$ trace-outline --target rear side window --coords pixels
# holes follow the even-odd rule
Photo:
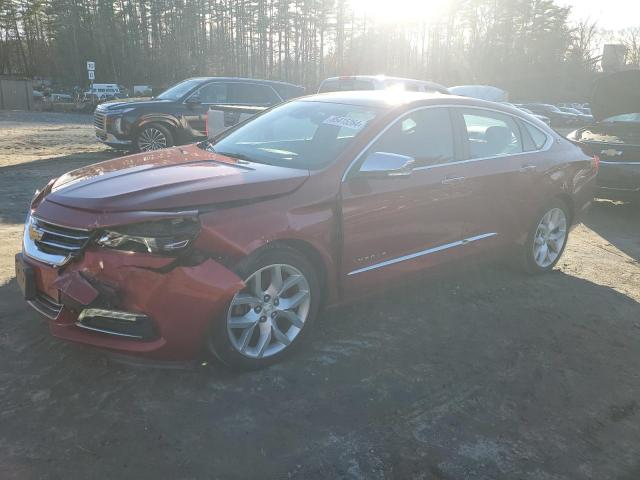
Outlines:
[[[273,89],[269,86],[249,83],[229,83],[228,103],[239,105],[247,105],[270,106],[281,102],[281,100]]]
[[[369,153],[378,152],[392,153],[409,156],[415,159],[414,167],[436,165],[450,162],[454,160],[454,147],[452,126],[449,111],[445,108],[431,108],[419,110],[406,115],[392,125],[374,144],[369,150]]]
[[[282,84],[274,84],[273,87],[278,93],[282,98],[283,100],[287,100],[298,97],[304,95],[305,91],[304,87]]]
[[[511,116],[491,111],[468,109],[464,109],[462,113],[468,141],[470,158],[481,158],[513,154],[523,152],[522,142],[517,124]]]
[[[547,135],[536,127],[527,122],[520,122],[524,127],[526,133],[530,138],[532,143],[533,148],[526,148],[526,151],[539,150],[543,148],[547,141]]]

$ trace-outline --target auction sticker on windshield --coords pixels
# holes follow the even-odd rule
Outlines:
[[[360,130],[365,127],[367,120],[360,120],[343,116],[336,116],[334,115],[327,118],[323,121],[323,124],[331,125],[355,130]]]

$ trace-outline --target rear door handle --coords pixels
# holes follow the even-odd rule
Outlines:
[[[519,171],[522,173],[528,173],[533,172],[535,171],[537,167],[534,165],[525,165],[521,167]]]
[[[445,177],[447,178],[443,179],[441,183],[444,185],[454,184],[458,184],[464,182],[465,178],[466,177]]]

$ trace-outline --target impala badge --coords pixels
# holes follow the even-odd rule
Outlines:
[[[606,150],[602,150],[601,153],[602,155],[610,157],[622,156],[623,154],[623,152],[618,150],[612,149],[608,149]]]

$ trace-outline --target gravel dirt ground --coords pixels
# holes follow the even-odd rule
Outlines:
[[[301,350],[289,360],[264,371],[236,374],[214,364],[169,366],[132,364],[88,348],[51,339],[44,322],[22,302],[13,277],[13,256],[20,248],[21,224],[34,189],[67,170],[117,155],[93,142],[90,116],[0,111],[0,478],[5,479],[65,478],[170,479],[238,478],[451,479],[639,479],[640,467],[640,208],[603,201],[596,202],[584,223],[573,231],[567,251],[557,270],[546,276],[528,277],[504,266],[480,263],[401,286],[358,303],[325,312]]]

